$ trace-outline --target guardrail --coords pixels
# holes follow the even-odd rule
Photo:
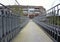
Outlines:
[[[55,6],[48,10],[47,9],[47,14],[43,14],[39,16],[34,18],[33,20],[38,24],[43,27],[45,31],[49,33],[57,42],[60,42],[60,4],[59,4]]]
[[[20,15],[13,12],[8,8],[6,6],[4,7],[5,6],[0,6],[0,42],[10,42],[12,39],[13,38],[19,33],[23,26],[24,27],[28,22],[28,18],[26,17],[21,17]],[[22,20],[22,18],[23,18],[23,19]]]

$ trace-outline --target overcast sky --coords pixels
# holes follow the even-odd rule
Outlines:
[[[59,0],[17,0],[20,4],[21,5],[31,5],[38,6],[42,6],[47,9],[48,9],[57,4],[60,3]],[[0,0],[0,4],[1,3],[5,5],[13,5],[18,4],[14,1],[16,0]]]

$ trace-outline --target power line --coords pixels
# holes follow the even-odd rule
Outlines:
[[[55,3],[56,0],[54,0],[51,6],[52,7]]]
[[[20,5],[20,3],[16,0],[15,0],[18,5]]]
[[[51,7],[55,4],[56,0],[55,1],[54,0],[51,6]],[[59,1],[60,1],[60,0],[58,0],[57,1]],[[57,2],[57,4],[58,4],[58,3]]]
[[[18,5],[19,10],[18,8],[19,11],[17,12],[20,13],[20,3],[16,0],[15,0]]]

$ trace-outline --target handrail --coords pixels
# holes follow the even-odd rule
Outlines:
[[[60,5],[60,3],[51,8],[46,11],[48,11],[59,5]]]

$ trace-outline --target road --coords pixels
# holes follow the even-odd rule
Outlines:
[[[29,22],[21,31],[12,41],[13,42],[53,42],[53,40],[47,36],[47,34],[40,28],[42,27],[40,27],[35,23],[31,20]]]

